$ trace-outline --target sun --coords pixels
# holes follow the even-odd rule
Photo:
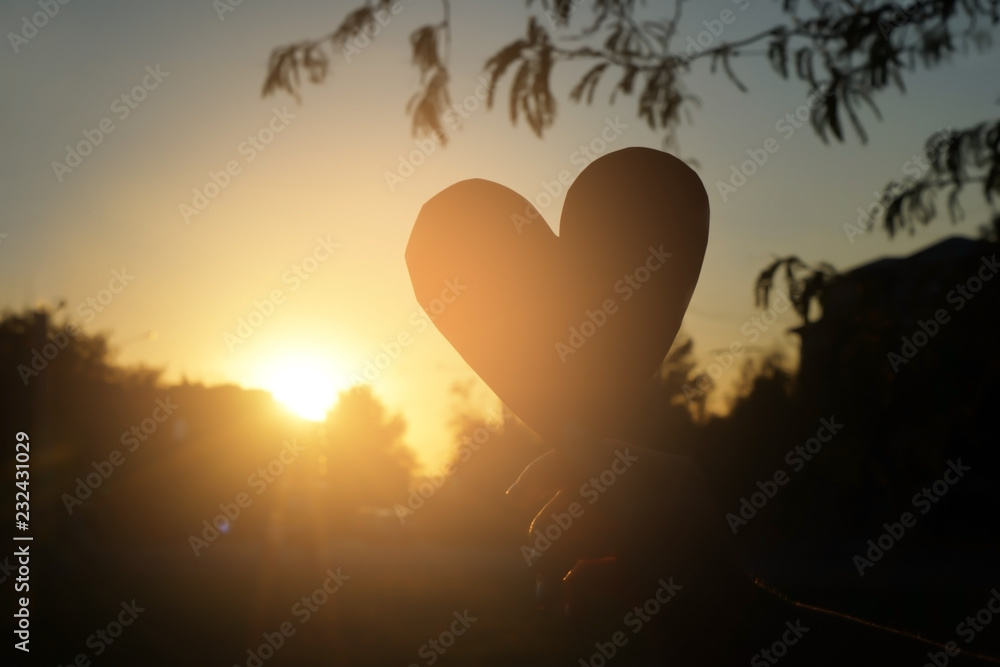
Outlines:
[[[266,387],[275,399],[299,416],[307,420],[319,422],[324,420],[336,397],[336,381],[314,365],[298,363],[283,366],[276,370],[267,382]]]

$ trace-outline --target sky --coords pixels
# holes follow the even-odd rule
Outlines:
[[[466,177],[491,179],[534,199],[609,122],[624,128],[606,150],[635,146],[662,147],[662,136],[637,120],[635,97],[608,103],[610,80],[601,85],[593,106],[574,105],[566,95],[581,70],[575,64],[556,70],[557,122],[542,140],[506,115],[506,81],[497,108],[472,111],[446,147],[437,147],[402,180],[386,178],[417,145],[404,108],[418,81],[409,60],[408,34],[417,26],[441,20],[440,2],[410,0],[351,61],[335,53],[329,80],[302,88],[301,103],[285,94],[260,97],[271,48],[332,31],[355,3],[246,0],[220,11],[220,0],[68,2],[27,40],[13,38],[40,3],[10,0],[0,7],[3,159],[0,169],[5,214],[0,222],[0,309],[66,302],[69,315],[88,332],[109,332],[120,361],[164,368],[164,378],[274,389],[282,372],[302,367],[342,389],[403,332],[412,340],[371,382],[377,394],[409,423],[408,440],[428,468],[440,467],[455,445],[447,426],[456,402],[449,387],[472,381],[474,405],[488,406],[495,398],[441,335],[421,322],[402,253],[422,202]],[[756,314],[751,289],[756,275],[773,257],[791,254],[846,270],[886,255],[905,255],[955,233],[971,235],[987,213],[979,198],[967,197],[968,221],[953,227],[945,217],[913,235],[890,240],[878,229],[850,241],[844,229],[922,147],[925,139],[940,128],[963,128],[996,115],[998,89],[982,83],[996,78],[998,51],[990,49],[909,77],[905,96],[893,91],[877,98],[883,120],[863,115],[870,138],[825,146],[808,127],[775,126],[807,100],[801,83],[781,81],[760,57],[735,62],[748,94],[697,62],[686,81],[702,102],[678,133],[680,157],[696,160],[712,208],[709,250],[682,330],[694,337],[701,360],[736,341],[748,343],[740,327]],[[525,30],[524,3],[452,2],[451,92],[454,102],[475,95],[485,59]],[[717,39],[738,39],[775,23],[777,2],[727,0],[687,6],[680,41],[695,37],[726,8],[736,17]],[[717,184],[772,137],[779,147],[742,186],[723,196]],[[787,313],[755,344],[796,354],[795,315]],[[90,154],[67,161],[67,147],[89,138],[94,145]],[[541,212],[556,231],[563,198],[559,197]],[[652,14],[667,15],[671,4],[650,2]],[[113,296],[97,310],[86,302],[103,294]]]

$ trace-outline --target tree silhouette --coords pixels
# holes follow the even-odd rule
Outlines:
[[[935,203],[938,194],[946,189],[949,217],[953,223],[963,219],[964,213],[959,197],[966,184],[981,184],[983,196],[990,206],[995,206],[994,193],[1000,193],[1000,120],[979,123],[969,128],[951,131],[928,138],[924,152],[928,158],[928,167],[920,177],[908,181],[892,181],[885,187],[881,199],[888,202],[882,215],[885,229],[890,237],[898,232],[907,231],[914,234],[918,223],[927,225],[937,214]]]
[[[401,490],[406,489],[416,466],[412,451],[402,441],[407,426],[401,415],[388,415],[386,409],[367,386],[360,386],[341,393],[326,422],[326,436],[330,444],[327,455],[332,487],[337,497],[354,506],[384,507],[392,504]]]
[[[824,143],[845,141],[848,123],[863,144],[868,136],[859,111],[864,107],[881,119],[874,97],[892,87],[905,93],[905,75],[942,65],[954,55],[991,47],[991,31],[1000,21],[1000,0],[917,0],[906,5],[876,0],[780,0],[781,20],[769,29],[735,40],[721,40],[721,12],[717,31],[708,40],[678,33],[686,0],[675,0],[669,18],[655,18],[636,0],[526,0],[527,31],[485,60],[488,109],[496,102],[498,85],[509,77],[509,116],[515,126],[521,118],[539,138],[555,123],[557,106],[551,84],[557,65],[580,60],[591,65],[568,93],[571,102],[591,104],[601,83],[610,79],[609,98],[636,97],[636,115],[653,130],[662,131],[664,146],[676,146],[676,130],[700,100],[687,90],[686,79],[697,60],[709,61],[710,72],[723,72],[741,92],[749,90],[736,73],[740,59],[765,57],[778,77],[802,82],[821,101],[811,109],[811,127]],[[949,132],[946,150],[934,150],[930,168],[921,176],[906,182],[890,181],[883,193],[882,223],[890,238],[903,229],[914,233],[917,222],[926,224],[936,216],[935,199],[939,191],[948,189],[948,209],[954,222],[963,215],[958,197],[965,184],[981,183],[986,201],[993,206],[993,191],[1000,191],[1000,119]],[[303,76],[315,85],[327,80],[338,51],[349,62],[401,8],[400,0],[367,0],[364,5],[348,13],[336,29],[325,35],[272,49],[262,95],[283,91],[300,99]],[[406,106],[415,136],[432,135],[447,144],[448,136],[443,122],[449,110],[451,15],[449,0],[443,0],[441,21],[416,27],[410,35],[412,62],[419,72],[419,88]],[[749,0],[735,1],[728,18],[749,6]]]
[[[527,32],[487,59],[484,68],[490,80],[488,106],[493,106],[497,85],[510,72],[510,117],[515,124],[522,116],[539,138],[555,122],[555,98],[550,85],[557,64],[580,59],[592,64],[569,93],[571,101],[591,103],[602,79],[613,79],[609,97],[637,96],[637,115],[671,142],[688,106],[698,99],[686,92],[685,79],[695,61],[708,59],[712,72],[721,71],[743,92],[748,89],[735,73],[738,59],[764,56],[782,79],[794,78],[820,94],[822,101],[813,111],[812,127],[823,140],[845,141],[845,125],[849,123],[863,143],[868,138],[858,112],[863,105],[879,116],[873,97],[890,86],[905,91],[904,74],[940,65],[954,54],[973,48],[983,50],[991,44],[990,28],[1000,22],[1000,0],[922,0],[906,6],[874,0],[781,0],[782,21],[769,29],[735,41],[711,39],[706,46],[677,34],[686,0],[674,0],[672,17],[656,19],[646,17],[641,3],[630,0],[597,0],[587,3],[570,0],[528,0]],[[322,83],[330,73],[332,57],[339,51],[348,59],[400,8],[398,0],[374,0],[353,11],[329,34],[272,49],[263,95],[282,90],[299,97],[303,72],[312,83]],[[412,63],[419,70],[421,88],[408,107],[415,133],[445,133],[441,121],[448,104],[450,24],[450,2],[442,0],[442,21],[416,28],[411,34]],[[583,4],[589,5],[590,17],[581,17]]]
[[[789,297],[796,312],[805,324],[809,322],[810,309],[813,303],[819,304],[825,287],[837,272],[829,263],[821,262],[813,266],[808,265],[795,255],[775,260],[759,274],[755,286],[755,303],[758,308],[768,308],[771,294],[775,286],[776,278],[783,275],[786,283]],[[778,271],[783,268],[783,272]]]

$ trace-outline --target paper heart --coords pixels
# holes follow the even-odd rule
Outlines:
[[[699,276],[708,237],[709,209],[707,193],[698,175],[679,159],[651,148],[628,148],[607,154],[585,167],[567,192],[558,238],[526,198],[503,186],[480,178],[459,182],[436,195],[421,208],[404,253],[417,299],[438,328],[470,366],[515,414],[544,438],[556,442],[571,421],[607,437],[622,437],[677,333]]]

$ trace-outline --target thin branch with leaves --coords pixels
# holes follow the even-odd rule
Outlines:
[[[984,50],[992,44],[989,29],[1000,23],[1000,0],[916,0],[905,5],[877,0],[781,0],[780,11],[786,20],[765,31],[681,53],[677,38],[685,0],[674,0],[672,16],[658,19],[643,18],[644,4],[631,0],[525,0],[529,13],[525,35],[500,48],[483,65],[490,82],[489,103],[492,107],[497,86],[510,74],[509,107],[512,124],[523,118],[539,138],[556,121],[556,102],[550,84],[558,64],[583,59],[592,63],[569,93],[570,101],[591,104],[602,81],[611,76],[610,100],[635,95],[638,115],[653,130],[663,131],[665,145],[675,144],[677,130],[699,100],[687,91],[685,78],[697,60],[708,60],[711,71],[724,73],[741,92],[749,89],[736,73],[740,58],[764,56],[782,79],[798,79],[822,101],[812,109],[811,126],[822,140],[844,142],[848,123],[863,143],[868,137],[860,112],[863,108],[879,119],[875,96],[890,86],[905,92],[904,74],[940,65],[955,54],[973,48]],[[330,49],[346,50],[379,13],[390,11],[400,0],[371,0],[349,14],[335,31],[323,37],[273,49],[262,94],[284,91],[299,99],[303,72],[313,84],[323,82],[330,72]],[[414,135],[437,133],[445,140],[442,121],[449,105],[450,7],[444,0],[442,22],[416,28],[411,35],[413,62],[420,72],[420,89],[407,106]]]

